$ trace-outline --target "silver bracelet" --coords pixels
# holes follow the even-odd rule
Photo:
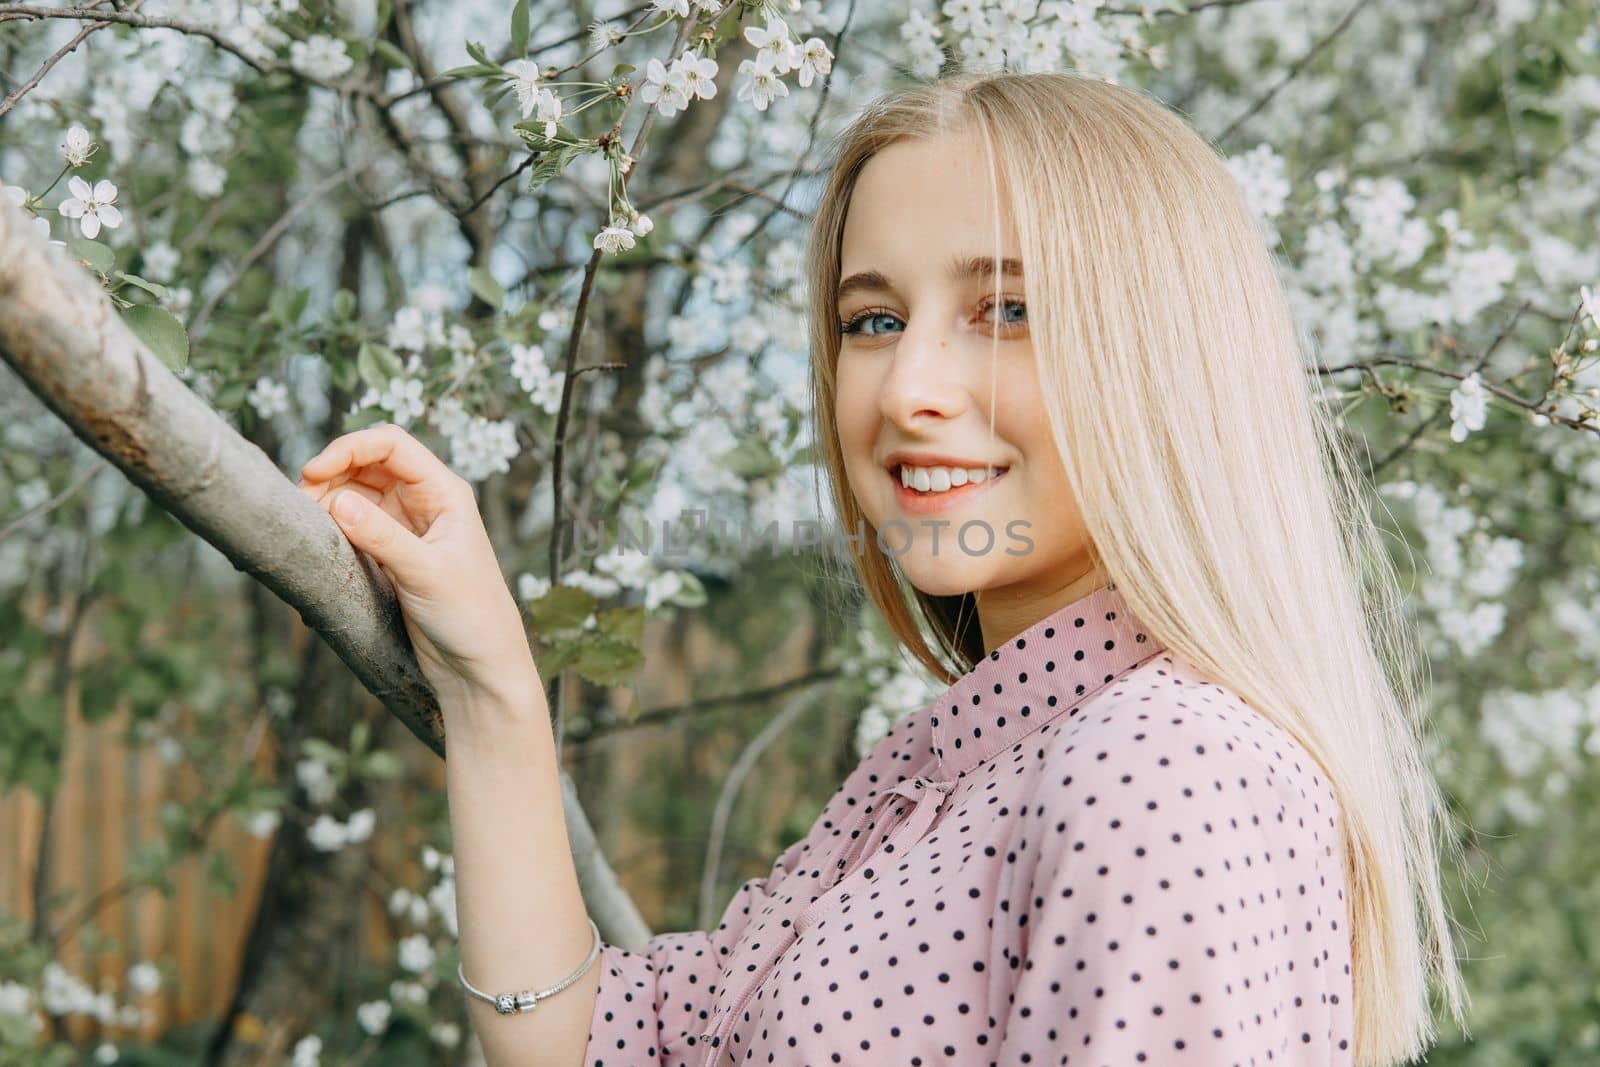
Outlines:
[[[494,996],[485,993],[472,986],[465,977],[460,963],[458,963],[458,978],[468,993],[493,1005],[498,1013],[504,1015],[520,1014],[531,1012],[539,1001],[554,995],[571,985],[588,970],[598,956],[601,949],[601,938],[597,927],[591,917],[589,924],[594,935],[594,943],[586,961],[572,974],[550,989],[540,992],[528,990],[516,993],[504,993]]]

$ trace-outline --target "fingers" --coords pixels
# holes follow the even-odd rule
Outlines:
[[[403,585],[419,588],[425,580],[424,543],[367,495],[368,490],[346,487],[334,494],[329,510],[351,544],[390,570]]]
[[[433,480],[452,480],[457,477],[452,470],[413,437],[397,425],[386,423],[355,431],[336,438],[301,468],[302,481],[327,481],[340,474],[353,474],[363,467],[380,464],[393,478],[414,485]],[[358,480],[370,485],[374,479],[363,477]]]

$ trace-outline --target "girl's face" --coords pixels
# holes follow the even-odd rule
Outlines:
[[[865,163],[850,200],[842,242],[838,314],[842,332],[837,368],[836,420],[850,488],[890,554],[917,588],[934,596],[975,592],[987,650],[1104,582],[1091,568],[1082,516],[1072,498],[1043,404],[1028,325],[1016,232],[1007,204],[998,204],[998,236],[983,144],[972,133],[937,138],[902,138]],[[993,261],[997,236],[1001,270],[996,305]],[[912,488],[903,486],[902,465],[912,470]],[[856,551],[880,551],[870,540]]]

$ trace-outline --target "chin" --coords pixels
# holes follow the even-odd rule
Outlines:
[[[980,559],[966,556],[957,549],[955,555],[947,555],[944,551],[945,546],[941,543],[941,553],[936,557],[925,550],[914,550],[905,554],[896,561],[912,586],[927,595],[944,597],[965,594],[992,584],[993,576],[990,568]]]

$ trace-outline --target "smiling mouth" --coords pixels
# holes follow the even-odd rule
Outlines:
[[[942,490],[920,490],[914,487],[904,485],[899,471],[886,471],[886,476],[890,478],[895,497],[902,509],[914,513],[924,513],[958,506],[973,496],[982,494],[1006,476],[1010,468],[995,468],[993,474],[980,482],[969,481],[965,484]]]

